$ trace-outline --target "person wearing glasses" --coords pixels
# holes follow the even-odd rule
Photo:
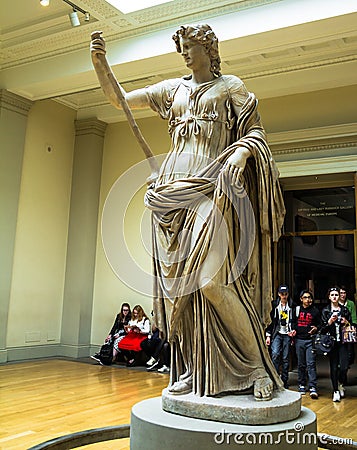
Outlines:
[[[127,334],[119,343],[118,346],[119,350],[122,351],[126,360],[126,365],[130,367],[135,365],[138,354],[142,351],[141,344],[147,338],[150,333],[151,329],[150,321],[141,305],[135,305],[132,311],[132,318],[127,325],[123,326]]]
[[[114,342],[113,343],[113,353],[112,362],[116,361],[118,354],[120,351],[118,347],[119,342],[123,339],[126,334],[125,328],[128,324],[131,319],[131,311],[129,303],[123,303],[119,312],[116,317],[113,325],[108,335],[105,340],[105,343],[111,342],[113,338]],[[94,355],[90,357],[100,363],[101,363],[100,354],[99,352]]]
[[[313,298],[311,293],[307,289],[301,290],[300,297],[301,305],[296,307],[296,318],[295,329],[296,333],[295,338],[295,344],[298,367],[298,378],[299,392],[303,395],[305,395],[308,386],[311,399],[318,399],[317,385],[316,356],[313,346],[313,339],[320,326],[320,312],[313,304]]]
[[[295,317],[293,301],[289,294],[289,289],[287,285],[280,285],[278,289],[278,298],[272,302],[272,307],[270,316],[271,320],[270,324],[266,329],[266,345],[271,346],[271,355],[273,363],[278,374],[280,373],[280,366],[281,368],[281,379],[284,385],[285,389],[289,388],[288,380],[289,362],[291,343],[291,338],[295,335],[294,324]]]
[[[328,298],[331,303],[322,310],[321,320],[322,322],[321,333],[330,333],[335,339],[334,345],[329,354],[330,368],[330,374],[333,390],[333,401],[338,402],[345,397],[345,392],[344,385],[346,384],[348,365],[348,346],[342,342],[342,325],[351,323],[351,314],[347,308],[339,303],[340,299],[340,289],[337,287],[333,287],[328,290]]]

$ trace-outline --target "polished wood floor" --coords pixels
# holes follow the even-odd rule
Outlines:
[[[77,361],[61,359],[38,360],[0,365],[0,449],[23,450],[50,439],[71,433],[89,429],[130,423],[130,408],[139,401],[159,395],[168,382],[168,375],[147,372],[142,368],[128,368],[121,366],[102,367],[89,358]],[[303,405],[313,410],[317,415],[319,432],[357,440],[357,372],[355,364],[349,373],[349,385],[346,390],[348,396],[340,403],[332,403],[328,370],[325,364],[321,362],[319,369],[320,399],[312,400],[307,396],[303,396]],[[114,449],[118,450],[129,449],[129,440],[125,439],[95,444],[81,448],[94,449]],[[296,373],[290,372],[291,390],[296,390]]]

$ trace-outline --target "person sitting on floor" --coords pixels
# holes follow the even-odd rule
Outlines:
[[[143,351],[140,345],[141,342],[147,338],[150,332],[150,321],[145,313],[143,309],[140,305],[136,305],[132,311],[132,318],[129,322],[125,327],[127,334],[119,343],[118,347],[123,353],[127,361],[127,366],[133,366],[135,362],[136,353]]]
[[[161,353],[160,358],[163,364],[157,371],[160,373],[170,373],[170,367],[171,351],[169,342],[165,341],[164,342]]]
[[[154,325],[152,325],[152,334],[149,335],[147,339],[143,340],[141,343],[141,347],[147,356],[150,357],[146,364],[148,371],[153,371],[157,369],[159,373],[168,373],[170,370],[170,348],[169,344],[166,340],[162,338],[162,334],[158,328]],[[162,367],[160,367],[160,362],[162,363]]]
[[[112,362],[115,361],[119,352],[118,343],[123,339],[126,334],[125,327],[129,322],[131,318],[131,314],[130,305],[127,303],[123,303],[119,312],[116,317],[113,325],[108,335],[105,340],[105,343],[110,343],[113,339],[113,351]],[[101,363],[100,352],[98,352],[94,355],[91,358]]]

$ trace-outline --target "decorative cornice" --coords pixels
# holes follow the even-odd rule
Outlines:
[[[274,156],[280,155],[284,155],[298,153],[314,152],[319,151],[324,151],[337,149],[350,148],[357,148],[357,139],[356,141],[345,143],[340,143],[320,145],[307,146],[295,147],[279,150],[274,150],[274,148],[272,145],[272,152]]]
[[[357,148],[357,123],[349,123],[331,126],[303,129],[268,134],[268,142],[273,154],[275,157],[283,155],[302,153],[321,152],[334,150],[351,149]]]
[[[306,159],[302,160],[286,161],[277,162],[277,164],[281,178],[290,177],[327,174],[348,173],[355,172],[357,168],[357,155],[346,155],[344,156],[339,156],[322,158]]]
[[[171,20],[165,21],[165,27],[171,23],[177,24],[177,20],[179,17],[182,21],[182,25],[186,24],[188,19],[193,18],[197,18],[197,16],[203,16],[206,18],[238,11],[246,9],[270,4],[281,0],[251,0],[225,1],[221,1],[218,8],[216,0],[195,0],[194,4],[191,0],[182,0],[177,2],[159,5],[144,12],[142,10],[132,13],[131,17],[139,23],[157,22],[159,18],[165,17],[170,17]],[[184,11],[190,11],[190,14],[185,14]]]
[[[89,119],[76,120],[75,123],[76,136],[82,136],[87,135],[94,134],[101,137],[104,137],[107,125],[106,123],[97,119],[93,118]]]
[[[27,116],[29,111],[34,103],[29,100],[3,89],[0,92],[0,108],[6,109],[11,111],[16,112],[25,116]]]
[[[193,5],[191,0],[183,0],[161,5],[124,15],[103,0],[83,0],[80,4],[94,16],[98,20],[80,27],[58,31],[61,24],[56,23],[53,29],[57,28],[57,31],[52,31],[40,29],[33,33],[27,34],[30,38],[13,45],[3,45],[0,52],[1,68],[6,69],[52,57],[88,48],[88,40],[91,32],[99,29],[103,31],[108,43],[114,41],[129,38],[164,29],[177,25],[179,19],[183,24],[193,21],[205,20],[221,15],[237,12],[242,10],[275,3],[282,0],[243,0],[237,1],[223,0],[217,5],[217,0],[196,0]],[[4,33],[2,37],[4,44],[8,40]],[[25,34],[22,30],[21,37]]]
[[[316,68],[335,65],[344,63],[357,61],[357,55],[349,55],[349,56],[327,59],[316,61],[311,61],[306,63],[286,66],[284,67],[280,67],[268,70],[251,72],[252,73],[244,73],[242,70],[240,76],[244,81],[251,79],[254,79],[271,75],[276,75],[281,74],[314,68]]]

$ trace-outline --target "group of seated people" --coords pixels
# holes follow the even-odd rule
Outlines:
[[[105,340],[105,346],[111,345],[112,349],[112,353],[111,358],[105,360],[101,351],[90,357],[103,365],[107,365],[119,361],[124,361],[128,367],[133,366],[144,360],[148,371],[152,371],[156,370],[161,373],[170,373],[170,345],[163,337],[159,329],[150,323],[149,319],[140,305],[134,306],[132,312],[128,303],[123,303],[120,310],[108,335]]]
[[[333,344],[330,350],[324,353],[329,362],[333,401],[338,402],[345,397],[345,386],[347,382],[347,373],[350,366],[354,363],[355,355],[354,349],[356,333],[350,329],[356,329],[357,322],[355,302],[347,298],[345,287],[338,287],[334,286],[328,289],[327,296],[328,304],[320,311],[313,303],[313,295],[307,288],[301,291],[299,301],[295,303],[289,293],[288,285],[281,285],[278,290],[278,298],[272,302],[270,318],[271,322],[266,329],[266,343],[269,347],[272,360],[277,371],[280,375],[286,389],[289,389],[289,369],[291,350],[295,348],[298,370],[298,390],[303,396],[307,391],[312,399],[318,399],[318,393],[316,363],[317,346],[315,337],[319,334],[331,336]],[[350,333],[355,334],[352,340]]]

